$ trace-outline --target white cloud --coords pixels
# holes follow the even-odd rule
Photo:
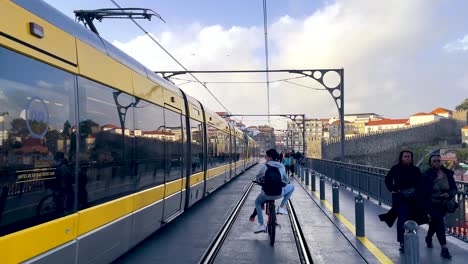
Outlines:
[[[448,52],[464,51],[462,52],[468,51],[468,34],[462,38],[450,43],[448,43],[444,46],[444,50],[445,50]]]
[[[467,93],[468,95],[468,74],[465,74],[465,75],[459,78],[456,82],[456,86],[462,90],[462,91],[466,91],[465,95],[465,97]]]
[[[450,64],[432,54],[425,52],[432,44],[440,42],[443,36],[426,32],[437,32],[438,27],[442,27],[434,16],[441,2],[420,0],[408,1],[396,1],[338,0],[323,7],[307,17],[299,19],[286,15],[269,25],[270,69],[300,69],[345,68],[345,113],[374,112],[390,117],[405,117],[419,111],[428,111],[439,106],[450,108],[447,104],[448,97],[438,97],[437,92],[441,90],[437,76],[432,76],[432,63],[449,71]],[[218,25],[205,26],[194,24],[184,28],[171,29],[153,34],[155,38],[190,70],[216,70],[265,69],[264,53],[263,26],[246,28],[242,27],[224,28]],[[311,117],[327,117],[338,115],[335,104],[328,91],[317,91],[284,82],[275,82],[270,85],[270,113],[304,113]],[[266,84],[221,84],[209,83],[208,86],[232,113],[257,114],[267,114]],[[126,43],[114,42],[114,44],[153,70],[180,70],[182,69],[145,36],[141,36]],[[265,74],[196,74],[200,80],[209,82],[234,81],[265,81]],[[180,87],[214,111],[224,111],[199,84],[185,84]],[[322,88],[320,84],[309,78],[290,80],[309,87]],[[299,76],[291,74],[270,73],[270,81]],[[424,96],[435,95],[431,100]],[[177,77],[191,79],[188,75]],[[431,59],[430,65],[423,61]],[[185,82],[177,79],[177,83]]]

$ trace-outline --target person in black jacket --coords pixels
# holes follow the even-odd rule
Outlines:
[[[431,167],[425,171],[421,178],[418,196],[418,207],[421,211],[422,217],[429,217],[429,229],[425,240],[428,248],[433,248],[432,237],[435,233],[441,246],[441,256],[450,260],[451,256],[446,245],[444,217],[447,212],[447,203],[454,198],[458,191],[453,175],[455,175],[453,171],[446,168],[441,164],[441,159],[440,155],[431,155],[429,159],[429,164]]]
[[[415,220],[417,216],[416,209],[416,188],[418,187],[421,175],[419,168],[413,165],[413,153],[408,150],[400,151],[399,158],[399,163],[393,166],[385,177],[385,183],[388,189],[392,194],[392,208],[387,215],[383,215],[379,216],[382,221],[386,221],[389,226],[395,221],[395,217],[398,217],[397,226],[397,240],[400,244],[399,252],[404,252],[404,223],[410,219]]]

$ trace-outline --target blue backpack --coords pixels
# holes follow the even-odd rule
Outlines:
[[[265,173],[264,182],[262,185],[262,189],[266,195],[271,196],[277,196],[282,195],[282,189],[285,185],[282,180],[281,174],[278,168],[266,164],[267,168],[267,169]]]

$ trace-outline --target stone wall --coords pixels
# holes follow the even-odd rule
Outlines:
[[[455,119],[457,123],[462,126],[468,125],[468,110],[463,110],[459,111],[455,111],[452,113],[454,121]]]
[[[374,155],[379,153],[394,152],[405,145],[413,145],[434,142],[442,140],[446,140],[449,144],[458,143],[460,140],[460,126],[455,119],[441,119],[439,121],[424,125],[383,133],[368,135],[364,135],[354,138],[347,139],[345,142],[345,155],[347,159],[356,156],[365,156]],[[340,158],[340,144],[339,140],[327,142],[321,142],[321,147],[316,143],[316,147],[322,150],[313,151],[317,154],[322,153],[320,158],[333,160]]]

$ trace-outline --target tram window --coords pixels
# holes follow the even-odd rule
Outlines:
[[[236,139],[237,144],[236,155],[236,161],[238,161],[242,159],[241,157],[243,152],[243,141],[241,139],[237,138]]]
[[[231,151],[234,149],[232,145],[231,138],[231,137],[228,133],[224,133],[225,143],[225,150],[226,156],[225,163],[228,164],[232,162],[232,155]]]
[[[221,158],[220,151],[221,150],[220,143],[223,141],[218,138],[218,131],[215,127],[208,126],[207,132],[208,134],[208,153],[207,157],[208,161],[207,163],[208,165],[208,169],[216,167],[221,163],[220,158]]]
[[[166,135],[164,128],[164,119],[163,108],[145,101],[141,100],[135,105],[135,129],[133,135],[135,136],[136,144],[136,149],[135,153],[136,159],[135,165],[137,178],[136,181],[137,191],[164,183],[165,156],[164,149],[164,139]]]
[[[71,74],[6,49],[0,47],[0,105],[0,236],[39,224],[73,212],[73,205],[74,189],[72,184],[75,179],[73,169],[69,169],[73,162],[75,149],[73,145],[76,141],[72,129],[75,125],[75,77]],[[70,199],[62,206],[53,211],[44,209],[42,200],[53,200],[53,194],[60,192]]]
[[[238,157],[239,155],[238,159],[240,160],[244,160],[245,158],[245,141],[243,139],[239,138],[237,139],[239,143]]]
[[[192,153],[192,174],[194,173],[201,172],[203,169],[203,156],[204,158],[203,151],[203,125],[201,122],[191,119],[190,118],[191,133],[191,137],[192,143],[191,141]]]
[[[238,148],[239,148],[238,145],[238,140],[234,135],[232,138],[232,144],[231,142],[232,148],[232,152],[231,150],[232,156],[232,162],[236,162],[238,159],[238,154],[237,156]]]
[[[167,151],[166,154],[166,175],[165,182],[169,182],[178,179],[182,178],[183,160],[183,155],[184,151],[183,144],[184,140],[182,122],[182,115],[167,109],[164,109],[165,123],[165,142]]]
[[[79,205],[80,209],[106,202],[112,199],[127,195],[134,191],[134,178],[132,172],[134,150],[133,125],[133,106],[134,98],[124,93],[84,78],[78,77],[79,113],[79,139],[80,145],[79,150],[80,174],[87,178],[79,184],[79,193],[82,198]]]

